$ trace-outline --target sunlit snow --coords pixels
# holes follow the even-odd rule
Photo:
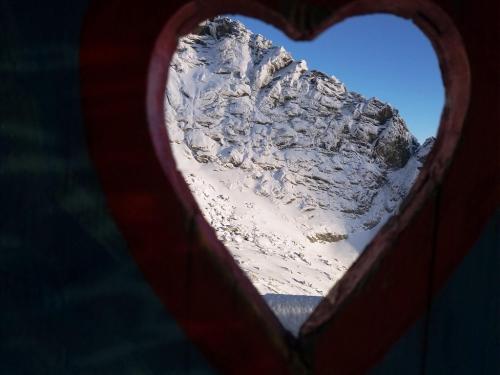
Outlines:
[[[409,132],[404,121],[392,106],[347,90],[337,79],[309,69],[305,61],[295,61],[288,52],[246,29],[241,23],[225,18],[217,18],[202,24],[193,33],[181,38],[170,68],[165,103],[165,117],[176,162],[207,219],[248,277],[289,329],[296,334],[301,323],[317,304],[318,299],[298,298],[302,296],[324,296],[355,260],[390,215],[394,213],[415,180],[433,141],[428,139],[422,147]],[[304,306],[293,306],[279,295],[297,296],[290,300],[305,302]]]

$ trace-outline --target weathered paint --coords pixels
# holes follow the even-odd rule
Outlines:
[[[387,355],[369,374],[371,375],[394,374],[417,375],[422,374],[437,375],[500,374],[500,273],[500,206],[469,252],[456,269],[448,282],[437,295],[427,313],[398,341]]]
[[[1,277],[0,370],[4,373],[189,373],[217,371],[228,373],[303,373],[308,365],[313,373],[363,374],[375,366],[372,373],[451,373],[468,370],[486,374],[498,372],[499,311],[498,296],[498,219],[493,214],[500,203],[500,75],[499,6],[496,2],[450,1],[365,1],[361,0],[273,1],[144,1],[140,0],[66,3],[1,2],[0,116],[2,161],[0,195],[2,208],[0,273]],[[175,172],[160,114],[166,67],[177,37],[203,19],[219,13],[238,12],[267,20],[297,39],[307,39],[348,16],[382,10],[412,18],[433,41],[442,66],[447,102],[434,155],[436,163],[429,163],[401,217],[388,225],[337,287],[304,329],[308,335],[296,342],[288,337],[207,225],[179,174]],[[467,109],[461,143],[440,185],[461,128],[461,119]],[[81,129],[85,131],[92,162],[88,158]],[[211,363],[206,363],[191,341]],[[455,27],[462,42],[456,41]]]
[[[212,367],[186,337],[179,325],[148,285],[127,249],[127,245],[109,213],[95,170],[88,155],[84,137],[80,87],[79,40],[87,2],[44,1],[1,1],[0,6],[0,315],[0,375],[91,374],[95,375],[180,374],[214,374]],[[105,48],[102,53],[103,58],[108,55]]]

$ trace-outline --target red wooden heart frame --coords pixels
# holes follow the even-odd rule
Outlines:
[[[107,2],[91,1],[84,24],[81,51],[82,90],[88,147],[99,174],[108,204],[128,244],[130,250],[148,282],[191,340],[218,371],[232,373],[301,373],[310,369],[319,373],[332,372],[331,360],[335,358],[335,373],[340,374],[363,374],[376,364],[427,309],[431,299],[441,288],[470,247],[480,226],[453,249],[443,238],[452,233],[450,228],[438,226],[437,218],[446,203],[447,185],[463,181],[456,173],[444,178],[460,136],[469,100],[469,65],[459,33],[451,18],[449,9],[429,0],[332,0],[303,2],[299,0],[271,1],[220,0],[193,2],[179,0],[166,3],[158,0],[128,1],[111,0]],[[446,101],[435,146],[399,214],[386,224],[355,263],[329,293],[304,325],[298,340],[291,337],[283,328],[204,219],[182,176],[176,169],[165,128],[163,103],[169,63],[180,35],[187,33],[201,21],[218,14],[235,12],[265,20],[283,30],[293,39],[311,39],[330,26],[350,16],[379,12],[390,13],[412,19],[431,40],[440,62],[446,93]]]

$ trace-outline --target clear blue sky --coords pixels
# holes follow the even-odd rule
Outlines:
[[[429,136],[435,136],[444,102],[444,91],[437,58],[429,40],[412,22],[392,15],[378,14],[350,18],[332,27],[311,42],[294,42],[281,31],[261,21],[242,16],[228,15],[230,18],[239,20],[254,33],[259,33],[268,39],[272,40],[274,45],[280,45],[290,52],[295,60],[306,60],[310,69],[315,69],[335,76],[346,85],[348,91],[354,91],[368,98],[375,97],[394,106],[406,122],[410,130],[421,143]]]

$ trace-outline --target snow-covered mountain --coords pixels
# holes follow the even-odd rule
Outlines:
[[[389,216],[395,213],[399,204],[411,187],[434,140],[429,138],[422,146],[410,133],[404,121],[391,105],[347,90],[343,83],[318,71],[309,69],[305,61],[295,61],[283,47],[274,46],[271,41],[246,29],[241,23],[223,16],[202,23],[190,34],[179,40],[178,49],[171,63],[165,101],[165,117],[172,147],[179,169],[183,173],[207,219],[261,294],[324,295],[342,275]]]

